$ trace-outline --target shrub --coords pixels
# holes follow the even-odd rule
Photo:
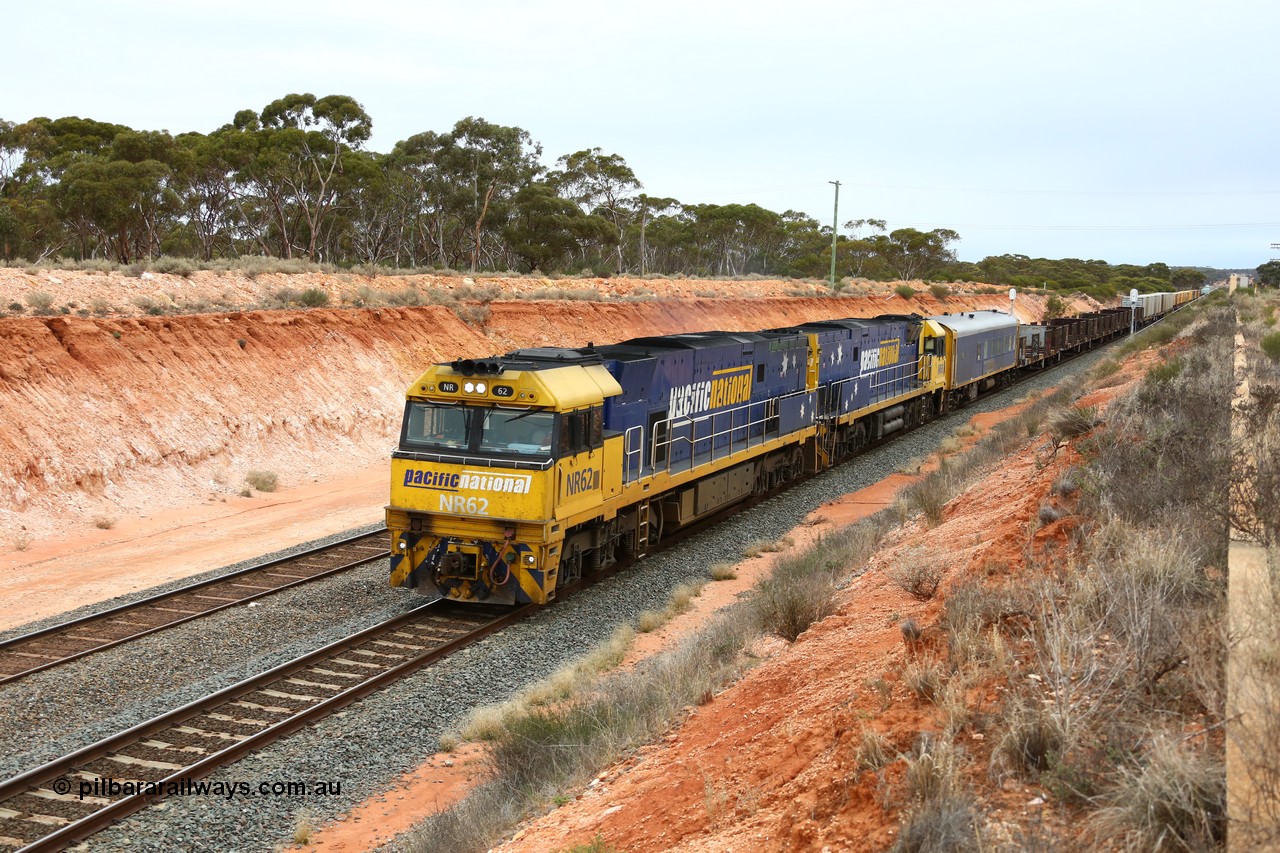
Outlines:
[[[905,299],[912,299],[916,294],[915,289],[906,284],[896,286],[894,291],[897,295]]]
[[[474,305],[460,305],[454,310],[458,317],[466,324],[482,329],[486,327],[491,315],[491,310],[487,304],[478,304]]]
[[[720,562],[713,564],[710,568],[710,574],[713,580],[718,581],[732,580],[738,577],[735,566],[733,563]]]
[[[1280,332],[1265,335],[1260,342],[1261,349],[1266,356],[1274,361],[1280,362]]]
[[[792,642],[811,625],[835,611],[835,587],[830,571],[821,554],[814,549],[800,555],[780,560],[771,576],[760,582],[752,601],[761,628]]]
[[[1005,705],[1002,716],[1002,733],[995,746],[992,758],[993,762],[1001,759],[1018,772],[1025,774],[1036,774],[1048,770],[1055,757],[1062,753],[1064,742],[1063,734],[1052,716],[1036,704],[1012,698]]]
[[[893,760],[894,751],[890,742],[885,735],[870,729],[865,729],[863,733],[856,752],[856,759],[859,769],[868,770],[877,770],[886,765]]]
[[[302,292],[298,300],[304,307],[313,308],[326,307],[329,303],[329,296],[322,288],[312,287]]]
[[[930,524],[937,525],[943,520],[944,510],[951,497],[951,481],[946,470],[940,467],[938,470],[905,488],[901,494],[907,505],[922,512]]]
[[[1099,425],[1096,409],[1092,407],[1077,407],[1061,412],[1053,418],[1049,426],[1050,435],[1056,445],[1061,445],[1073,438],[1086,434]]]
[[[422,305],[424,301],[422,293],[415,286],[408,286],[398,291],[381,295],[388,304],[399,307],[413,307]],[[437,297],[430,300],[434,304],[440,304],[444,302],[452,301],[451,297],[446,297],[443,301]],[[372,305],[380,304],[381,299],[371,299],[366,303]],[[366,288],[361,288],[361,292],[365,292]]]
[[[960,775],[960,756],[956,747],[948,740],[926,739],[909,760],[905,780],[907,793],[912,803],[904,818],[897,841],[892,849],[904,853],[924,853],[934,851],[978,851],[980,821],[972,795],[965,788]]]
[[[22,313],[26,308],[20,303],[16,301],[9,303],[8,307],[11,312],[16,313]]]
[[[947,285],[936,283],[929,286],[930,294],[936,299],[943,301],[949,298],[951,291]]]
[[[54,300],[54,296],[44,291],[37,290],[28,292],[24,297],[24,300],[33,310],[37,314],[43,315],[50,313]]]
[[[943,676],[936,662],[929,660],[924,661],[914,661],[907,666],[903,673],[903,681],[906,687],[914,693],[920,700],[935,701],[939,698],[943,681]]]
[[[1132,848],[1148,850],[1201,850],[1218,849],[1226,833],[1226,796],[1225,769],[1218,760],[1167,738],[1159,738],[1138,766],[1120,767],[1119,781],[1107,796],[1107,804],[1097,815],[1095,826],[1103,837],[1117,837]]]
[[[95,315],[100,317],[105,315],[112,311],[112,306],[110,302],[104,298],[100,297],[95,297],[90,300],[89,305]]]
[[[159,273],[165,273],[177,275],[183,277],[190,277],[197,269],[190,259],[184,258],[165,256],[150,262],[149,266],[150,270]]]
[[[648,633],[653,631],[662,626],[667,620],[665,613],[655,610],[645,610],[639,616],[637,622],[637,630],[643,633]]]
[[[250,470],[245,477],[245,482],[249,484],[252,488],[262,492],[272,492],[276,490],[278,483],[278,478],[275,472],[263,470]]]
[[[115,525],[116,519],[106,516],[98,516],[94,518],[93,523],[96,528],[105,530],[110,529]]]
[[[943,568],[934,564],[929,564],[910,557],[907,562],[899,564],[890,571],[890,578],[895,584],[919,600],[926,601],[932,599],[937,592],[944,572]]]

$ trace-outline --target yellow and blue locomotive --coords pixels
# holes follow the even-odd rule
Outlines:
[[[641,557],[666,535],[803,474],[816,472],[873,441],[963,404],[1024,367],[1042,365],[1068,345],[1076,347],[1127,331],[1128,310],[1118,309],[1109,316],[1068,326],[1020,327],[1013,315],[991,310],[927,317],[897,315],[832,320],[757,332],[712,332],[641,338],[601,347],[524,349],[488,359],[456,361],[429,367],[409,389],[399,443],[392,459],[391,499],[385,515],[391,538],[391,584],[453,599],[503,604],[548,602],[564,587],[625,557]]]

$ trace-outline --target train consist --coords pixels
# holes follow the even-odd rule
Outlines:
[[[433,365],[409,388],[400,441],[392,459],[391,498],[385,517],[391,538],[391,584],[453,599],[500,604],[547,603],[565,586],[622,558],[642,556],[670,533],[804,474],[820,471],[874,441],[961,406],[1014,377],[1152,322],[1198,295],[1187,291],[1141,296],[1141,303],[1028,326],[1004,311],[984,310],[926,317],[898,315],[833,320],[755,332],[711,332],[640,338],[606,346],[525,348],[502,356]]]

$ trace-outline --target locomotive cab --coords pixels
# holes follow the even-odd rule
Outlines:
[[[386,514],[391,543],[391,584],[443,597],[503,604],[546,603],[565,582],[561,566],[578,556],[571,535],[577,516],[597,517],[606,493],[620,489],[621,440],[603,435],[603,400],[621,390],[601,364],[574,351],[522,351],[483,362],[464,361],[430,367],[408,392],[399,443],[392,460],[391,500]],[[606,465],[610,448],[617,459]]]

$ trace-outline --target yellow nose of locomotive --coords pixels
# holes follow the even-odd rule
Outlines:
[[[594,477],[595,490],[578,489],[569,500],[558,500],[559,482],[569,474],[584,482],[577,453],[599,450],[583,445],[588,412],[599,413],[606,392],[621,393],[615,380],[599,365],[526,364],[504,359],[437,365],[426,371],[409,392],[399,446],[392,459],[391,501],[386,513],[392,541],[391,584],[451,598],[496,603],[545,603],[554,597],[568,510],[600,512],[599,476]]]

